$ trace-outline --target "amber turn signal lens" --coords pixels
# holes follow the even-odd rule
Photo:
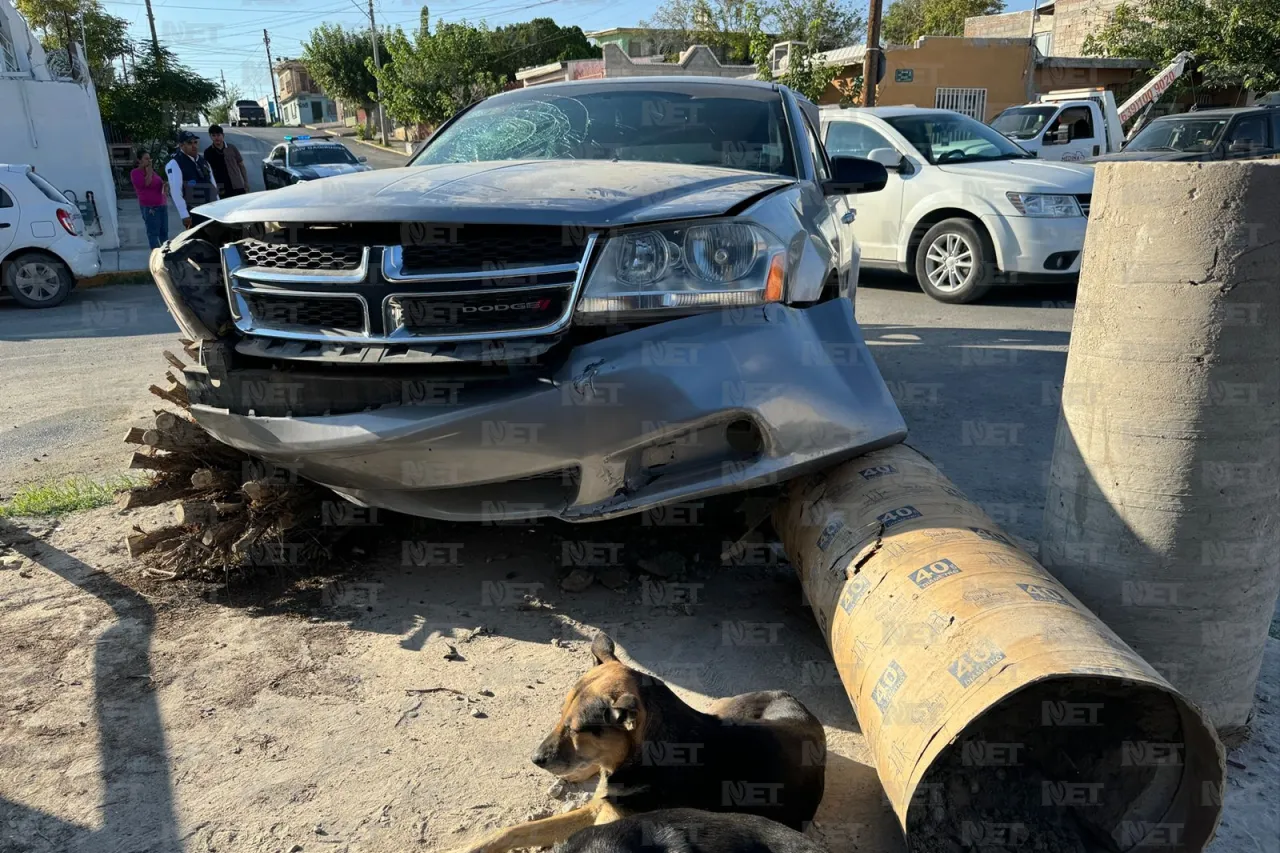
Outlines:
[[[783,287],[785,275],[785,253],[778,252],[771,258],[764,295],[764,301],[769,302],[781,301],[783,293]]]

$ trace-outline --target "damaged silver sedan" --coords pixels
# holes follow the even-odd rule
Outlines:
[[[222,201],[195,210],[199,224],[152,254],[152,271],[183,334],[200,344],[200,362],[185,372],[194,415],[219,440],[288,467],[358,503],[439,519],[498,520],[542,517],[593,520],[781,481],[905,438],[905,425],[863,341],[852,310],[858,270],[850,194],[878,190],[887,180],[882,166],[853,158],[827,158],[816,137],[817,109],[784,87],[747,81],[671,77],[578,82],[511,91],[476,104],[440,128],[405,168],[355,174]]]

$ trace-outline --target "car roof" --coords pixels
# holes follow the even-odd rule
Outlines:
[[[905,106],[873,107],[868,108],[857,107],[824,106],[819,111],[826,117],[834,115],[869,115],[882,118],[886,118],[910,115],[939,114],[951,114],[955,111],[936,108]]]
[[[744,78],[727,78],[691,75],[656,75],[625,78],[602,78],[552,83],[514,89],[491,96],[486,102],[514,101],[538,98],[541,94],[558,95],[582,94],[646,86],[653,89],[668,89],[675,91],[729,89],[734,90],[733,94],[757,99],[765,95],[778,93],[785,87],[777,83]]]
[[[1277,107],[1260,106],[1262,107],[1235,107],[1198,110],[1161,116],[1151,121],[1161,121],[1183,119],[1208,118],[1228,118],[1235,115],[1250,114],[1269,115]]]

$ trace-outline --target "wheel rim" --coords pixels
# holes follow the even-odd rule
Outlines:
[[[974,248],[963,235],[955,233],[945,233],[936,238],[926,251],[925,262],[926,276],[933,287],[942,292],[955,292],[969,284],[976,272]]]
[[[41,262],[30,262],[18,268],[14,281],[16,288],[25,296],[35,301],[47,301],[57,295],[61,287],[61,279],[57,269],[49,263]]]

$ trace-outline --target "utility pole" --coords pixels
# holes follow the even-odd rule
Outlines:
[[[224,70],[220,69],[220,74],[223,96],[226,97],[227,93],[227,87],[225,78],[225,74]]]
[[[160,49],[156,32],[155,21],[150,0],[145,0],[146,11],[149,23],[154,58],[158,68],[162,63]]]
[[[1035,34],[1039,0],[1032,0],[1032,5],[1029,14],[1029,44],[1028,49],[1029,55],[1025,89],[1027,103],[1035,99],[1037,88],[1035,78],[1037,63],[1036,32]]]
[[[276,83],[270,50],[270,39],[267,31],[264,27],[264,43],[266,51],[268,66],[268,72],[271,82],[273,97],[273,102],[275,106],[275,120],[283,124],[283,117],[281,113]]]
[[[369,0],[368,5],[373,56],[375,68],[380,70],[381,68],[373,1]],[[383,144],[388,146],[390,141],[387,129],[385,109],[382,102],[382,98],[380,78],[378,77],[376,91],[378,99],[379,123]]]
[[[863,80],[861,96],[861,107],[874,107],[876,103],[876,80],[879,70],[880,57],[882,53],[880,45],[880,35],[882,11],[882,0],[869,0],[866,49],[864,57]]]

